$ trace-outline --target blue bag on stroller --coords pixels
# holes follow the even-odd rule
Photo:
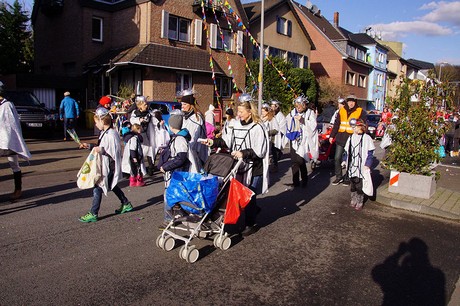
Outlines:
[[[193,205],[180,205],[184,210],[190,213],[197,214],[210,213],[216,204],[216,201],[219,190],[218,191],[219,185],[218,178],[214,176],[210,176],[197,173],[191,173],[187,172],[175,171],[172,175],[169,186],[166,190],[165,195],[167,206],[170,210],[175,204],[182,204],[179,202],[186,202]]]

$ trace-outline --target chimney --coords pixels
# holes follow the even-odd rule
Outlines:
[[[334,25],[337,29],[339,26],[339,12],[334,12]]]

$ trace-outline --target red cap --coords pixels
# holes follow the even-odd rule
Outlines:
[[[104,96],[99,100],[99,104],[104,106],[110,104],[112,103],[110,102],[112,102],[110,97],[106,96]]]

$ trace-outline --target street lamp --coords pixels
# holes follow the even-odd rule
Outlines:
[[[442,70],[443,65],[449,64],[446,62],[441,62],[439,65],[439,81],[442,82],[441,76]]]

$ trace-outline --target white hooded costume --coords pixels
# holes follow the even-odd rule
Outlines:
[[[3,126],[0,129],[0,149],[6,151],[10,150],[16,154],[21,158],[25,160],[29,160],[31,158],[31,154],[28,149],[26,145],[23,137],[20,123],[18,114],[13,104],[5,99],[0,101],[0,124]]]
[[[307,161],[311,160],[317,160],[319,153],[319,144],[317,126],[316,116],[315,112],[309,109],[302,113],[298,113],[297,109],[293,109],[286,117],[286,122],[288,127],[293,121],[297,121],[293,118],[298,115],[304,118],[304,122],[297,122],[300,126],[300,136],[296,139],[291,141],[292,148],[294,149],[296,153]],[[309,153],[312,157],[310,159]]]
[[[121,146],[119,134],[112,127],[106,130],[101,132],[99,138],[99,143],[98,145],[101,149],[102,177],[97,185],[102,188],[103,191],[106,196],[109,189],[109,187],[111,191],[118,183],[122,176],[122,165]],[[110,186],[108,186],[108,175],[111,171],[111,163],[112,165],[113,178]]]
[[[263,180],[262,185],[262,193],[266,193],[268,190],[268,183],[269,179],[268,175],[269,159],[269,140],[266,128],[261,124],[252,122],[246,125],[242,125],[240,120],[236,120],[234,127],[227,133],[221,136],[230,150],[231,151],[241,151],[247,149],[252,149],[257,156],[262,159],[263,165],[263,172],[262,176]],[[252,178],[252,166],[253,162],[251,161],[244,160],[244,168],[243,185],[250,186]]]

